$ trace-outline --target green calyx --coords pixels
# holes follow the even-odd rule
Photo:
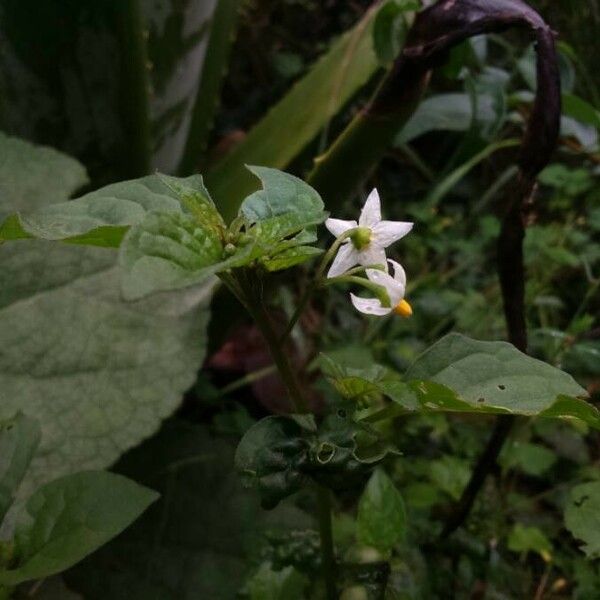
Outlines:
[[[371,240],[371,236],[372,234],[371,229],[364,227],[358,227],[355,231],[351,236],[351,240],[354,246],[357,250],[361,250],[368,246]]]

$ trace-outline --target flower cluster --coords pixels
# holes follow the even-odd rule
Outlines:
[[[413,313],[409,303],[404,299],[406,287],[406,274],[401,265],[395,261],[387,259],[385,249],[412,231],[413,223],[382,220],[379,193],[374,189],[369,195],[361,212],[358,222],[329,218],[325,224],[328,230],[335,236],[343,239],[338,252],[329,269],[328,278],[339,277],[357,265],[368,267],[365,271],[369,281],[384,288],[390,300],[390,305],[386,306],[377,298],[364,299],[351,293],[351,300],[356,309],[365,314],[383,316],[392,313],[407,317]],[[393,267],[393,275],[388,274],[388,263]]]

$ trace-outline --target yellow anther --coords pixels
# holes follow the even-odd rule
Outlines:
[[[403,299],[394,307],[393,312],[396,314],[406,318],[410,317],[413,313],[412,307],[407,301]]]

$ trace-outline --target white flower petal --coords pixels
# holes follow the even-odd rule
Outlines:
[[[377,270],[367,268],[366,273],[369,280],[378,285],[383,286],[386,290],[390,299],[392,308],[396,306],[404,296],[405,290],[405,286],[387,273]]]
[[[356,220],[345,220],[330,218],[326,220],[325,225],[332,235],[337,238],[345,232],[350,229],[356,228],[358,226]]]
[[[381,221],[381,215],[380,198],[377,189],[373,189],[366,200],[359,219],[359,226],[372,228]]]
[[[374,243],[370,243],[367,247],[359,251],[358,252],[358,258],[357,262],[364,266],[368,266],[381,265],[381,267],[387,269],[387,261],[385,251]]]
[[[358,252],[351,243],[350,244],[342,245],[332,263],[327,276],[329,278],[335,277],[341,275],[354,266],[359,263],[359,256]]]
[[[371,315],[382,316],[389,314],[391,312],[391,308],[384,308],[377,299],[366,299],[350,294],[352,303],[357,310],[365,314]]]
[[[379,221],[373,228],[373,243],[383,248],[386,248],[406,235],[412,230],[414,224],[409,222],[383,221]]]
[[[389,258],[388,261],[392,266],[394,270],[394,279],[397,281],[405,288],[406,284],[406,274],[404,268],[397,262]]]

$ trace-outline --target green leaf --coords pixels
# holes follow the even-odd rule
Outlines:
[[[121,298],[119,269],[115,266],[116,254],[106,249],[54,244],[34,240],[0,246],[0,420],[10,418],[19,411],[38,420],[42,430],[41,443],[19,492],[20,497],[46,481],[78,470],[103,468],[113,463],[122,453],[155,432],[162,421],[179,406],[182,395],[193,383],[205,352],[205,331],[208,318],[206,306],[212,292],[210,285],[155,297],[144,302],[126,303]],[[0,161],[0,181],[15,182],[0,199],[2,206],[17,208],[24,188],[30,201],[44,202],[63,201],[68,198],[78,180],[60,173],[61,163],[68,170],[73,168],[73,160],[52,151],[50,185],[47,179],[49,173],[43,166],[48,159],[47,149],[29,146],[21,162]],[[156,179],[165,202],[179,202],[168,196],[171,191]],[[44,194],[47,188],[55,190],[49,198]],[[12,168],[10,174],[4,171],[5,163]],[[60,191],[58,181],[67,186]],[[28,203],[28,210],[39,208]]]
[[[574,537],[583,542],[582,550],[590,558],[598,558],[600,554],[600,482],[596,481],[576,486],[570,492],[564,514],[566,527]]]
[[[573,94],[566,93],[562,95],[562,107],[563,113],[575,119],[580,122],[600,128],[600,113],[595,107],[579,97]]]
[[[71,201],[48,205],[29,213],[19,213],[18,219],[23,232],[36,238],[48,240],[63,240],[79,244],[113,247],[119,246],[128,228],[142,221],[148,212],[181,213],[185,207],[202,225],[218,223],[217,211],[213,207],[201,177],[197,175],[181,180],[157,174],[148,177],[112,184]],[[16,237],[14,217],[2,226],[2,232],[10,231],[12,236]]]
[[[32,211],[45,204],[51,204],[66,200],[72,192],[88,183],[88,178],[84,167],[75,160],[50,148],[33,145],[23,140],[8,136],[0,131],[0,153],[2,157],[0,164],[0,222],[16,209],[25,212]],[[4,232],[0,227],[0,242],[3,238]]]
[[[27,503],[24,513],[19,517],[16,534],[16,567],[0,572],[0,583],[4,585],[16,585],[25,581],[46,577],[67,569],[110,540],[127,527],[158,498],[158,494],[119,475],[100,471],[92,471],[69,475],[45,485],[34,493]]]
[[[377,12],[377,7],[367,11],[361,21],[349,32],[333,43],[329,51],[319,59],[309,73],[296,84],[288,93],[249,133],[245,139],[207,174],[207,183],[213,194],[217,205],[227,220],[233,219],[244,197],[256,189],[255,181],[243,166],[247,164],[258,164],[281,169],[285,169],[307,144],[311,142],[325,125],[371,77],[379,66],[372,42],[372,25]]]
[[[420,10],[420,2],[417,0],[388,0],[381,7],[377,13],[373,27],[373,42],[376,54],[380,62],[384,64],[392,62],[398,55],[404,43],[407,26],[405,15],[406,12]]]
[[[277,271],[286,269],[303,263],[314,258],[323,252],[321,249],[310,246],[299,246],[281,252],[272,257],[263,258],[262,263],[268,271]]]
[[[272,168],[252,166],[247,168],[260,179],[263,189],[253,193],[245,199],[240,208],[240,214],[247,218],[251,223],[267,222],[275,217],[288,216],[292,215],[297,218],[298,224],[303,224],[301,228],[322,222],[326,217],[323,202],[317,191],[300,179],[290,174]]]
[[[0,525],[12,504],[17,490],[26,473],[40,440],[40,429],[37,420],[18,414],[13,419],[0,423]]]
[[[528,475],[535,476],[541,476],[553,466],[557,459],[556,454],[549,449],[541,445],[517,441],[515,441],[505,447],[500,458],[500,462],[501,466],[507,469],[517,468]]]
[[[221,238],[209,229],[200,227],[196,219],[187,214],[150,212],[145,217],[142,222],[131,228],[124,240],[121,247],[119,264],[123,270],[123,294],[127,300],[136,300],[154,292],[173,290],[201,282],[218,271],[223,259],[223,246]]]
[[[518,414],[550,418],[579,419],[600,430],[600,414],[596,408],[583,399],[588,393],[569,375],[547,364],[523,354],[510,344],[503,342],[480,342],[458,334],[449,334],[420,355],[406,373],[402,382],[397,375],[374,365],[366,369],[349,369],[340,365],[330,366],[328,375],[334,385],[345,398],[356,400],[378,394],[388,396],[394,404],[380,412],[366,417],[367,422],[411,412],[467,412],[471,413]]]
[[[477,98],[477,113],[473,115],[474,108],[471,96],[465,93],[447,93],[433,96],[425,100],[420,104],[411,118],[398,134],[395,141],[396,146],[405,144],[427,133],[434,131],[455,131],[459,132],[468,131],[473,125],[474,118],[479,129],[491,125],[497,119],[494,104],[494,96],[487,94],[480,94]]]
[[[206,428],[181,421],[168,421],[158,435],[125,456],[116,467],[118,471],[160,492],[162,498],[123,534],[67,574],[68,586],[80,592],[88,600],[173,600],[192,599],[229,600],[235,598],[250,571],[268,545],[265,534],[276,535],[313,526],[313,519],[290,503],[282,503],[277,509],[267,512],[260,509],[258,498],[254,492],[243,489],[232,467],[234,449],[228,439],[210,436]]]
[[[393,482],[383,470],[378,468],[373,473],[359,501],[357,520],[357,533],[358,541],[362,544],[374,547],[385,552],[390,550],[405,537],[407,525],[406,513],[403,499]]]
[[[334,489],[347,489],[357,485],[372,468],[394,449],[382,440],[376,431],[342,417],[328,417],[318,430],[297,417],[272,416],[264,418],[247,431],[238,446],[235,459],[236,468],[243,478],[245,485],[258,490],[264,508],[273,508],[284,498],[294,493],[313,480]]]
[[[449,334],[420,355],[407,371],[404,379],[426,382],[423,390],[417,385],[421,402],[427,402],[429,393],[436,390],[427,386],[430,382],[443,386],[454,393],[459,400],[475,407],[490,406],[521,414],[539,414],[548,409],[562,396],[572,396],[574,405],[578,402],[576,396],[586,397],[587,393],[571,376],[543,362],[525,355],[509,343],[476,341],[460,334]]]
[[[507,541],[508,547],[511,551],[519,553],[536,552],[545,560],[550,562],[553,550],[552,544],[543,532],[538,527],[527,526],[517,523],[513,528],[510,533]]]
[[[469,463],[457,457],[446,455],[439,459],[431,462],[429,468],[429,475],[431,480],[440,489],[448,494],[453,500],[458,501],[462,494],[464,489],[468,483],[471,475],[471,469]]]

